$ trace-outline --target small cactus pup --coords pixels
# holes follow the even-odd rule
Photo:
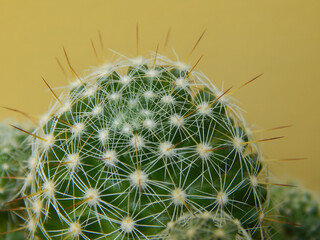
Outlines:
[[[156,54],[150,57],[124,58],[99,67],[83,78],[79,77],[65,90],[42,120],[33,135],[31,162],[28,175],[32,178],[30,184],[25,184],[24,197],[28,212],[26,227],[30,233],[28,238],[53,239],[157,239],[169,223],[178,219],[186,213],[195,214],[202,212],[225,212],[238,219],[245,229],[249,229],[258,238],[263,238],[266,230],[263,219],[264,211],[268,202],[268,189],[260,182],[266,182],[266,176],[255,141],[246,132],[246,124],[230,98],[228,91],[222,92],[217,89],[204,74],[195,71],[184,63],[172,61],[162,55]]]
[[[25,173],[24,164],[28,157],[29,151],[23,148],[23,143],[26,139],[25,135],[9,126],[8,122],[2,122],[0,125],[0,234],[1,232],[0,239],[23,239],[22,232],[13,232],[4,236],[3,233],[19,228],[22,224],[21,213],[18,209],[24,206],[23,202],[10,202],[18,196],[22,186]],[[17,211],[8,211],[11,209],[17,209]]]
[[[169,223],[167,228],[164,234],[164,239],[169,240],[251,240],[251,238],[247,231],[242,228],[240,221],[233,218],[227,214],[222,212],[218,214],[214,212],[204,212],[194,215],[190,214],[186,214],[177,219],[176,221]]]
[[[300,186],[301,187],[286,189],[288,188],[275,188],[271,191],[273,198],[273,200],[280,204],[275,209],[281,217],[278,219],[282,221],[287,222],[287,224],[278,225],[278,233],[277,238],[283,240],[298,240],[302,239],[307,240],[318,240],[320,237],[320,201],[319,196],[316,195],[309,190],[304,188]]]

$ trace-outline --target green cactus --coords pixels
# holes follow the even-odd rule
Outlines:
[[[186,214],[196,214],[207,212],[227,213],[240,221],[244,228],[257,238],[264,238],[267,229],[264,225],[264,211],[268,204],[268,189],[259,181],[266,182],[264,171],[259,152],[251,136],[246,133],[246,124],[229,96],[219,91],[204,74],[194,71],[188,66],[180,62],[175,62],[156,54],[155,57],[119,60],[113,63],[101,66],[85,77],[74,82],[60,97],[53,107],[40,122],[40,126],[33,132],[32,155],[29,160],[29,171],[27,180],[24,185],[24,194],[28,215],[28,219],[25,225],[29,232],[29,238],[52,239],[158,239],[168,224]]]
[[[0,234],[21,227],[22,221],[19,216],[19,211],[6,211],[9,209],[17,209],[23,207],[23,202],[16,202],[8,203],[16,198],[21,190],[25,173],[23,167],[28,157],[29,151],[23,148],[23,144],[26,140],[25,134],[17,131],[11,127],[6,122],[0,123],[0,220]],[[21,232],[16,232],[9,234],[5,237],[0,235],[0,239],[23,239],[23,236]]]
[[[167,228],[164,232],[164,239],[169,240],[251,240],[251,238],[247,232],[242,227],[240,221],[234,219],[226,213],[203,212],[196,215],[188,214],[184,215],[174,222],[169,223]]]
[[[277,229],[279,232],[277,235],[278,239],[285,240],[298,240],[302,239],[307,240],[320,240],[320,201],[318,196],[306,189],[302,187],[298,187],[296,188],[276,188],[271,191],[273,201],[279,203],[275,209],[278,213],[280,215],[279,220],[288,223],[286,224],[278,224]]]

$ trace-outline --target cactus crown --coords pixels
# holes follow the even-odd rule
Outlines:
[[[267,202],[267,189],[257,180],[265,176],[261,173],[263,168],[257,148],[246,131],[246,125],[237,108],[227,95],[217,90],[206,76],[179,62],[172,61],[163,56],[156,55],[156,57],[119,60],[113,63],[101,66],[85,77],[75,82],[61,95],[60,99],[41,121],[34,133],[37,137],[32,144],[32,156],[29,161],[29,174],[24,188],[29,217],[26,226],[30,233],[30,238],[38,237],[42,239],[159,239],[167,224],[178,219],[184,214],[195,214],[203,212],[226,212],[238,219],[246,229],[250,229],[253,234],[263,235],[263,211]]]

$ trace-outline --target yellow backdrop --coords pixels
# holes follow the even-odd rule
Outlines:
[[[146,54],[160,44],[159,52],[174,58],[172,46],[183,60],[205,28],[207,32],[189,60],[191,66],[201,55],[205,56],[196,68],[206,73],[217,86],[226,88],[232,86],[236,87],[259,74],[264,73],[262,77],[234,94],[245,111],[244,116],[257,129],[266,129],[286,125],[293,125],[289,128],[264,132],[260,137],[286,136],[285,138],[264,143],[262,147],[267,158],[293,158],[304,157],[308,160],[294,161],[274,161],[269,163],[282,183],[286,177],[301,180],[305,185],[320,192],[319,130],[320,114],[319,110],[320,54],[320,1],[316,0],[193,0],[136,0],[118,1],[89,0],[85,1],[57,0],[53,1],[45,0],[17,0],[5,1],[1,0],[0,5],[0,70],[0,105],[15,108],[35,115],[43,113],[54,99],[41,80],[41,75],[54,87],[63,86],[69,82],[59,68],[55,58],[59,59],[66,69],[66,62],[63,56],[62,45],[66,48],[74,68],[80,73],[89,67],[102,62],[102,57],[109,59],[116,56],[107,49],[113,49],[129,56],[136,55],[135,28],[138,21],[139,27],[140,54]],[[2,119],[9,117],[23,119],[14,113],[0,108],[0,115]],[[102,37],[105,50],[103,54],[99,44],[99,30]],[[165,38],[169,27],[171,31],[167,47],[164,49]],[[95,44],[99,59],[95,59],[90,40]]]

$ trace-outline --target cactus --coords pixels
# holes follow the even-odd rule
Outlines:
[[[264,224],[264,211],[268,205],[268,190],[264,184],[266,176],[259,152],[236,105],[233,104],[228,91],[220,92],[204,74],[195,71],[184,63],[172,61],[156,53],[154,57],[145,58],[123,59],[99,67],[83,78],[78,77],[64,92],[45,116],[41,119],[38,127],[32,134],[32,154],[28,161],[28,172],[23,188],[23,195],[28,217],[24,226],[29,232],[28,239],[159,239],[168,224],[179,219],[187,214],[195,215],[207,212],[229,215],[236,219],[256,238],[264,238],[267,230]]]
[[[283,240],[297,240],[301,239],[308,240],[315,240],[319,239],[320,233],[320,201],[318,196],[303,187],[301,187],[288,189],[284,188],[276,188],[271,191],[272,195],[272,199],[276,202],[281,203],[275,209],[281,217],[279,217],[280,222],[281,221],[287,222],[287,224],[282,224],[277,227],[279,232],[277,238]]]
[[[169,240],[251,240],[251,238],[248,234],[242,227],[239,221],[235,219],[232,219],[232,217],[225,213],[220,214],[205,212],[194,215],[188,214],[184,215],[174,222],[168,223],[168,227],[164,233],[164,239]]]
[[[24,173],[23,162],[27,160],[29,150],[24,149],[23,143],[26,139],[25,135],[15,130],[5,122],[0,124],[0,220],[1,218],[0,227],[0,233],[6,232],[19,227],[22,223],[17,212],[7,210],[11,208],[15,209],[23,207],[21,201],[18,203],[8,203],[12,200],[17,197],[17,195],[21,189],[23,182]],[[7,236],[6,238],[0,235],[0,239],[22,239],[22,232],[16,232]]]

